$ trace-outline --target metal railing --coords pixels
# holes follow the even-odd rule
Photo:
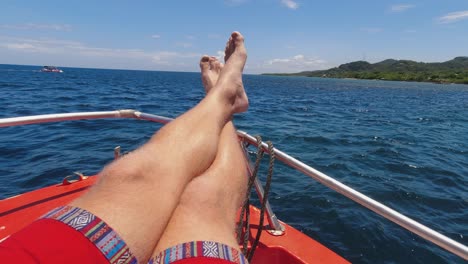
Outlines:
[[[275,148],[274,150],[277,159],[289,166],[316,180],[326,186],[334,190],[391,221],[452,253],[468,261],[468,247],[430,228],[419,223],[384,205],[319,171],[283,152]],[[140,112],[135,110],[116,110],[118,111],[76,113],[43,115],[11,118],[0,119],[0,127],[63,121],[73,120],[88,119],[117,118],[133,118],[166,124],[174,119],[169,118]],[[243,131],[238,131],[238,135],[242,140],[258,147],[257,139]],[[266,143],[262,143],[260,147],[262,147],[266,153],[270,153]]]

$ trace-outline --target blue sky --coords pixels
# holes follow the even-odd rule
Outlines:
[[[96,0],[36,1],[2,0],[0,7],[0,64],[53,65],[79,67],[158,70],[179,71],[198,71],[198,60],[202,54],[221,56],[228,35],[234,30],[239,30],[245,35],[249,56],[246,72],[251,73],[274,72],[292,72],[330,68],[346,62],[364,59],[371,62],[377,62],[388,58],[409,59],[428,62],[448,60],[456,56],[468,56],[468,0],[427,0],[423,1],[331,0],[323,1],[307,0],[166,0],[112,1]]]

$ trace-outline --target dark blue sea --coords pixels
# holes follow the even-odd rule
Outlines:
[[[234,118],[238,128],[272,141],[276,147],[340,181],[422,223],[464,244],[468,245],[468,86],[397,82],[327,79],[246,75],[244,81],[251,104],[249,111]],[[0,65],[0,117],[8,117],[67,112],[112,110],[129,108],[170,117],[176,117],[196,104],[203,96],[199,73],[189,73],[65,68],[62,74],[40,73],[40,67]],[[461,259],[416,236],[311,179],[282,165],[278,161],[272,183],[271,204],[279,218],[305,233],[354,263],[464,263]],[[137,120],[107,120],[75,121],[16,127],[0,128],[0,199],[60,182],[66,176],[78,170],[92,176],[113,159],[113,148],[119,145],[127,152],[143,144],[161,125]]]

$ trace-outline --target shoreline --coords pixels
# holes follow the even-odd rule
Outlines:
[[[376,81],[397,82],[421,83],[443,84],[446,85],[468,85],[468,83],[444,82],[446,81],[428,81],[406,80],[398,80],[378,79],[374,78],[374,79],[361,78],[343,77],[333,77],[329,76],[325,77],[317,76],[310,76],[291,74],[275,74],[263,73],[259,75],[265,76],[269,76],[288,77],[300,77],[313,78],[328,79],[332,79],[353,80],[361,80]]]
[[[358,61],[342,64],[340,66],[324,70],[305,71],[293,73],[262,73],[266,75],[299,76],[310,77],[343,79],[375,80],[392,81],[417,82],[443,84],[457,84],[468,85],[468,56],[459,56],[451,60],[443,62],[433,62],[427,63],[408,60],[402,60],[388,59],[375,63],[370,63],[366,61]]]

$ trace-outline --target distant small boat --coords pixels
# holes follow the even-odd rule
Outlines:
[[[41,70],[41,72],[52,72],[63,73],[63,70],[56,68],[58,67],[52,66],[44,66]]]

